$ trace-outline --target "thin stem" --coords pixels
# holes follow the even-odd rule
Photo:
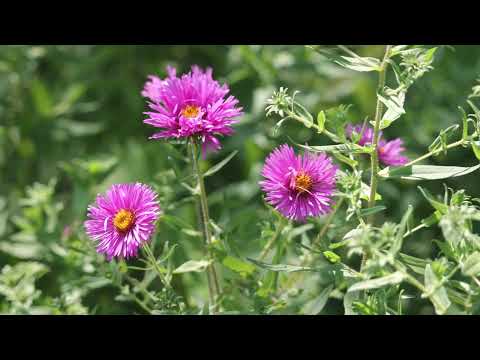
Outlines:
[[[152,310],[147,307],[146,304],[139,299],[134,295],[132,297],[135,302],[145,311],[149,314],[151,314]]]
[[[405,238],[418,231],[422,229],[427,227],[427,225],[423,224],[421,224],[419,225],[413,229],[407,232],[403,235],[403,238]]]
[[[373,146],[374,150],[371,154],[371,182],[370,186],[371,190],[368,204],[368,208],[371,208],[375,206],[375,196],[377,192],[379,166],[378,153],[377,149],[380,135],[380,124],[383,113],[383,104],[377,95],[376,114],[375,112],[374,125]],[[377,92],[378,94],[382,93],[386,82],[386,72],[391,45],[386,45],[385,54],[379,70],[379,78]],[[362,257],[361,269],[364,267],[368,256],[364,253]],[[370,224],[375,220],[372,214],[369,219]]]
[[[404,165],[405,167],[413,165],[419,162],[439,153],[445,150],[445,149],[449,149],[460,146],[465,144],[469,141],[467,140],[462,139],[458,141],[448,145],[444,148],[441,148],[430,152]]]
[[[207,252],[210,259],[212,258],[212,254],[208,249],[212,242],[209,226],[210,220],[209,216],[207,196],[204,183],[203,176],[198,163],[197,150],[197,144],[196,140],[192,139],[191,144],[192,154],[193,170],[196,175],[199,189],[200,206],[202,222],[202,229],[207,249]],[[209,298],[213,313],[217,313],[217,302],[220,291],[216,270],[213,263],[207,267],[207,277],[209,289]]]
[[[162,270],[158,264],[156,259],[148,243],[146,243],[143,248],[145,251],[157,274],[164,286],[167,287],[171,288],[171,286],[167,281],[163,274]]]
[[[345,199],[345,198],[342,197],[338,202],[326,220],[325,224],[322,227],[320,231],[315,239],[312,244],[312,247],[316,246],[318,243],[326,233],[328,229],[328,228],[332,222],[336,213],[343,203]]]
[[[314,123],[309,125],[318,131],[326,135],[332,139],[334,141],[338,143],[340,140],[338,136],[332,133],[326,129],[325,128],[321,130],[319,126]],[[304,124],[305,124],[305,122],[303,118],[299,116],[298,117],[295,113],[288,109],[289,110],[286,110],[287,113],[291,118],[296,120]]]
[[[341,198],[337,203],[323,225],[314,241],[312,243],[312,248],[318,244],[321,239],[326,233],[330,225],[333,220],[335,215],[340,208],[343,203],[345,198]],[[281,290],[287,290],[296,282],[300,281],[304,274],[303,272],[298,272],[293,274],[287,281],[285,285]],[[304,267],[310,265],[313,259],[305,259],[301,262],[300,266]]]
[[[285,221],[281,218],[277,226],[277,228],[274,234],[270,240],[267,243],[263,249],[259,257],[259,261],[263,261],[268,254],[271,250],[285,227],[287,225]]]

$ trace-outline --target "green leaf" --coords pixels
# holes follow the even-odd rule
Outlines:
[[[480,164],[472,167],[443,166],[423,165],[413,165],[394,168],[392,169],[388,167],[382,170],[377,174],[384,178],[399,178],[407,180],[436,180],[463,176],[473,172],[480,168]]]
[[[330,294],[333,290],[334,289],[333,285],[329,285],[329,286],[322,290],[318,297],[310,301],[305,304],[302,310],[302,313],[306,315],[316,315],[320,313],[326,304],[328,300]]]
[[[469,256],[465,261],[463,264],[462,271],[465,275],[470,276],[476,276],[480,274],[480,252],[475,252]]]
[[[442,286],[439,286],[440,281],[435,274],[432,269],[430,264],[427,264],[425,268],[425,287],[430,299],[434,306],[435,310],[437,314],[441,315],[445,314],[449,307],[450,307],[451,303],[448,297],[446,289]],[[432,294],[431,292],[436,288],[436,289]]]
[[[324,56],[328,59],[343,67],[356,71],[362,72],[379,71],[380,67],[380,62],[378,59],[371,57],[362,57],[351,52],[354,56],[350,57],[346,56],[340,56],[332,49],[322,45],[311,45],[307,47],[315,51]]]
[[[425,225],[427,227],[429,227],[437,223],[441,220],[442,216],[442,213],[439,211],[435,211],[433,214],[426,218],[421,220],[421,223]]]
[[[429,263],[426,260],[408,255],[403,253],[399,253],[399,257],[403,264],[407,266],[414,272],[421,275],[424,275],[425,266]]]
[[[407,229],[408,222],[410,218],[413,211],[413,207],[409,204],[408,208],[401,221],[397,228],[397,231],[395,235],[395,238],[390,249],[390,253],[394,255],[396,255],[400,250],[402,246],[403,240],[404,235]]]
[[[332,154],[338,160],[347,164],[351,167],[354,168],[357,166],[358,162],[344,155],[337,151],[333,151]]]
[[[373,152],[373,148],[368,146],[361,146],[356,144],[350,143],[343,144],[332,145],[320,146],[310,146],[308,145],[294,144],[302,148],[312,152],[341,152],[347,154],[368,154]]]
[[[355,71],[364,72],[379,71],[380,67],[380,62],[378,59],[371,57],[353,57],[341,56],[333,61],[341,66]]]
[[[229,269],[238,273],[242,276],[244,277],[250,275],[251,275],[255,272],[256,268],[251,264],[243,261],[237,258],[231,256],[227,256],[223,259],[222,263],[225,267],[229,268]]]
[[[324,111],[320,111],[317,116],[317,122],[318,128],[317,130],[319,134],[321,134],[325,128],[326,118],[325,113]]]
[[[444,255],[448,258],[452,260],[456,260],[457,256],[456,257],[455,251],[450,243],[437,240],[433,240],[433,241],[439,248]]]
[[[360,214],[362,217],[366,217],[377,213],[382,211],[386,209],[386,207],[382,205],[378,205],[370,208],[365,208],[360,210]]]
[[[335,263],[337,263],[341,261],[341,257],[333,252],[331,251],[324,251],[323,254],[328,261],[334,264]]]
[[[32,96],[36,111],[43,116],[47,117],[53,114],[53,101],[50,95],[48,90],[42,81],[38,79],[33,79],[31,89]]]
[[[472,149],[474,153],[474,154],[479,161],[480,159],[480,141],[472,141],[471,143]]]
[[[358,300],[360,296],[360,292],[347,292],[344,296],[343,303],[344,307],[345,315],[357,315],[357,314],[353,308],[353,303],[357,300]]]
[[[205,177],[210,176],[214,174],[223,168],[238,152],[238,150],[236,150],[234,151],[224,159],[214,166],[212,167],[202,175]]]
[[[447,205],[436,200],[433,196],[427,189],[423,189],[422,187],[418,186],[419,191],[420,190],[422,194],[432,206],[433,207],[442,214],[444,214],[448,211],[448,207]]]
[[[270,264],[258,261],[254,259],[248,258],[249,261],[262,268],[264,268],[271,271],[278,272],[284,272],[291,273],[289,272],[308,271],[320,271],[323,269],[319,269],[308,267],[299,266],[283,264]]]
[[[382,287],[388,285],[393,285],[401,283],[404,279],[404,274],[400,272],[396,272],[386,276],[374,279],[367,280],[356,283],[349,288],[346,292],[353,292],[363,290],[373,289]]]
[[[387,110],[383,116],[380,125],[380,129],[384,129],[391,125],[394,121],[401,117],[405,112],[404,107],[403,109],[405,98],[405,92],[401,92],[398,94],[392,95],[388,98],[383,97],[379,93],[378,96],[379,100],[386,106]]]
[[[196,261],[194,260],[190,260],[184,263],[173,271],[173,274],[178,274],[192,272],[202,272],[210,265],[211,261],[203,260]]]

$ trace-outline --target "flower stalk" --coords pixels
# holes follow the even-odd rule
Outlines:
[[[378,96],[377,97],[376,111],[375,114],[374,123],[373,146],[374,150],[371,154],[371,172],[370,195],[368,204],[368,208],[371,208],[375,206],[375,196],[377,192],[378,181],[379,163],[378,153],[377,149],[380,136],[380,124],[384,109],[383,104]],[[379,73],[379,78],[377,92],[379,94],[383,93],[386,81],[386,70],[388,65],[388,61],[390,53],[391,45],[386,45],[385,54],[380,66]],[[362,258],[361,269],[365,266],[367,258],[365,252]],[[374,222],[374,216],[372,215],[369,219],[370,224]]]
[[[213,258],[210,248],[212,241],[209,225],[210,220],[209,216],[207,196],[204,183],[203,176],[198,163],[198,141],[192,138],[191,143],[193,170],[197,178],[197,183],[199,191],[200,209],[200,214],[202,231],[209,260]],[[209,300],[213,315],[218,311],[218,306],[217,302],[220,294],[220,289],[217,274],[213,262],[206,268],[209,293]]]

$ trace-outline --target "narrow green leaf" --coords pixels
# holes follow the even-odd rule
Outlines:
[[[202,175],[205,177],[210,176],[214,174],[223,168],[238,152],[238,150],[236,150],[234,151],[224,159],[217,164],[212,167]]]
[[[341,152],[347,154],[368,154],[373,152],[373,148],[368,146],[361,146],[356,144],[348,143],[343,144],[332,145],[320,146],[310,146],[308,145],[294,144],[302,148],[312,152]]]
[[[325,127],[326,119],[325,113],[323,110],[319,112],[317,116],[318,133],[320,134],[324,131]]]
[[[418,186],[419,191],[420,190],[422,194],[432,206],[433,207],[442,214],[444,214],[448,211],[448,207],[447,205],[436,200],[433,196],[427,189],[423,189],[422,187]]]
[[[402,246],[404,234],[405,234],[409,220],[413,211],[413,206],[409,205],[407,210],[398,226],[394,241],[390,249],[390,253],[394,255],[396,255],[400,250]]]
[[[480,275],[480,252],[475,252],[469,256],[465,261],[463,264],[462,271],[465,275],[470,276],[475,276]]]
[[[377,95],[380,101],[386,106],[387,110],[383,116],[380,125],[380,129],[384,129],[391,125],[394,121],[401,117],[405,112],[404,108],[403,108],[405,100],[405,92],[400,92],[399,94],[393,95],[387,98],[384,97],[379,94]]]
[[[408,255],[403,253],[399,253],[399,257],[403,264],[407,266],[414,272],[421,275],[424,275],[425,266],[429,263],[426,260]]]
[[[203,260],[196,261],[194,260],[190,260],[184,263],[173,271],[173,274],[178,274],[192,272],[202,272],[210,265],[211,261]]]
[[[341,56],[334,61],[334,62],[341,66],[355,71],[364,72],[379,71],[380,67],[380,62],[378,59],[370,57],[353,57]]]
[[[254,259],[248,258],[249,261],[262,268],[264,268],[271,271],[278,272],[284,272],[291,273],[289,272],[308,271],[321,271],[325,269],[319,269],[308,267],[299,266],[283,264],[270,264],[258,261]]]
[[[254,273],[256,269],[255,268],[252,264],[245,262],[237,258],[231,256],[227,256],[223,259],[222,263],[225,267],[229,268],[229,269],[238,273],[242,276],[246,276],[250,275]]]
[[[440,281],[435,274],[431,268],[431,264],[427,264],[425,268],[425,286],[427,293],[431,293],[429,297],[434,306],[435,310],[437,314],[442,315],[446,313],[451,304],[451,303],[448,297],[446,289],[442,286],[439,286]],[[434,291],[432,290],[437,289]]]
[[[349,288],[346,292],[353,292],[363,290],[373,289],[382,287],[388,285],[393,285],[401,283],[404,279],[404,274],[400,272],[396,272],[386,276],[374,279],[367,280],[356,283]]]
[[[31,90],[33,100],[36,110],[40,114],[47,117],[53,114],[53,101],[50,94],[48,90],[42,81],[38,79],[34,79],[32,83]]]
[[[320,313],[325,306],[328,300],[330,294],[334,288],[333,285],[329,285],[329,286],[322,290],[318,297],[306,303],[302,310],[302,313],[306,315],[316,315]]]
[[[365,208],[360,210],[360,214],[362,217],[366,217],[377,213],[382,211],[386,209],[386,207],[382,205],[378,205],[370,208]]]
[[[480,159],[480,141],[472,141],[471,143],[472,149],[474,153],[474,154],[479,161]]]
[[[324,251],[323,254],[328,261],[334,264],[335,263],[337,263],[341,261],[341,257],[333,252],[331,251]]]
[[[344,296],[343,302],[345,315],[357,315],[357,314],[353,308],[353,304],[360,296],[360,292],[347,292]]]
[[[480,168],[480,164],[472,167],[443,166],[423,165],[413,165],[394,168],[385,168],[378,173],[380,177],[389,178],[399,178],[407,180],[436,180],[463,176],[473,172]]]

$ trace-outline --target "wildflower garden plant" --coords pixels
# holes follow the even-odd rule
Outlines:
[[[480,156],[480,87],[475,85],[462,102],[448,120],[430,120],[437,112],[423,112],[418,107],[429,99],[416,99],[415,88],[433,77],[438,55],[451,51],[444,46],[392,45],[382,46],[314,46],[277,48],[274,57],[266,47],[233,46],[229,57],[249,59],[247,65],[232,60],[229,76],[216,69],[186,63],[185,72],[168,64],[159,74],[144,73],[145,85],[129,89],[130,96],[145,100],[143,119],[140,99],[136,104],[137,117],[121,116],[114,126],[141,126],[134,138],[118,129],[118,144],[106,151],[112,155],[60,160],[62,196],[58,195],[59,180],[55,177],[46,185],[35,182],[14,207],[15,196],[0,198],[0,209],[9,216],[0,218],[0,249],[6,256],[0,274],[0,311],[4,313],[93,314],[105,305],[96,302],[97,297],[118,305],[118,313],[165,314],[296,314],[399,315],[415,313],[472,314],[480,313],[480,237],[475,230],[480,213],[474,187],[467,193],[460,179],[478,176]],[[54,106],[44,85],[35,78],[33,99],[45,122],[64,121],[69,127],[51,128],[56,137],[74,136],[77,141],[103,130],[93,123],[67,123],[83,111],[94,118],[99,105],[78,102],[82,87],[72,88]],[[329,78],[331,73],[363,81],[357,105],[328,100],[311,102],[308,92],[332,96],[337,78]],[[257,89],[256,103],[244,104],[245,94],[234,91],[254,68],[264,86]],[[298,75],[295,60],[310,65],[308,78],[325,77],[327,83],[297,82],[280,75],[274,77],[272,68]],[[423,145],[412,146],[420,139],[407,121],[411,100],[416,104],[416,123],[425,121],[431,132],[423,134]],[[474,164],[460,166],[447,160],[454,150],[472,157]],[[3,144],[15,140],[15,128],[10,121],[0,127]],[[53,275],[57,287],[40,286],[42,281]],[[243,175],[242,160],[255,162]],[[276,58],[278,63],[265,65],[265,58]],[[61,212],[71,202],[70,216]],[[59,277],[57,268],[66,270]],[[123,165],[123,174],[115,171]]]

